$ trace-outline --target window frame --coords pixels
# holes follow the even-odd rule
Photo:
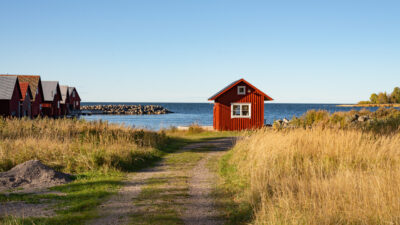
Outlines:
[[[251,118],[251,105],[253,104],[249,103],[231,103],[231,118]],[[242,116],[242,107],[243,105],[247,105],[249,107],[249,111],[248,115],[244,116],[243,114]],[[240,105],[240,115],[233,115],[233,107],[238,105],[239,107]]]
[[[246,86],[237,86],[237,94],[240,95],[246,95]],[[243,92],[240,92],[240,89],[243,88]]]

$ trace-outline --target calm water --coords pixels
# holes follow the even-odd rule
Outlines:
[[[96,120],[106,120],[112,123],[122,123],[126,125],[141,128],[145,128],[153,130],[157,130],[163,128],[168,128],[172,126],[187,126],[196,123],[202,125],[212,125],[213,121],[213,104],[209,103],[82,103],[82,105],[111,104],[140,105],[146,105],[150,104],[162,106],[175,113],[160,115],[103,115],[81,116],[89,121]],[[360,108],[341,107],[337,107],[337,104],[294,104],[272,103],[266,103],[264,114],[266,123],[272,124],[274,120],[285,118],[291,118],[294,116],[300,116],[309,110],[314,109],[318,110],[319,109],[326,110],[330,112],[341,111],[360,110]],[[369,110],[375,111],[377,107],[370,107]]]

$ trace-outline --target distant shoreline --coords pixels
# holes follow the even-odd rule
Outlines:
[[[337,105],[337,107],[400,107],[400,104],[340,104],[342,105]]]

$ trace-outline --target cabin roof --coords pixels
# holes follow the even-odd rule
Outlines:
[[[214,100],[225,93],[229,90],[234,87],[238,84],[242,82],[243,82],[254,89],[257,92],[263,96],[265,101],[269,101],[273,100],[272,98],[257,88],[255,87],[244,79],[243,78],[238,80],[237,80],[233,82],[215,94],[208,99],[210,101]]]
[[[15,76],[0,76],[0,100],[11,100],[12,98],[12,97],[16,83],[18,80],[19,79]]]
[[[26,97],[26,94],[27,92],[32,100],[32,94],[29,83],[27,82],[20,82],[20,86],[22,98],[23,102],[24,101]]]
[[[11,76],[18,77],[19,82],[28,82],[32,93],[33,100],[35,100],[36,96],[36,90],[38,90],[38,88],[40,81],[40,76],[38,75],[18,75],[6,74],[2,74],[4,75],[0,75],[1,76]]]
[[[73,90],[74,92],[75,87],[68,87],[69,93],[72,94]]]
[[[80,102],[80,97],[75,87],[69,87],[69,92],[71,96],[74,90],[75,91],[77,96]]]
[[[44,97],[45,102],[46,101],[53,101],[55,96],[57,93],[58,81],[42,81],[42,85]]]
[[[69,94],[69,87],[64,85],[61,85],[60,88],[62,98],[60,103],[63,104],[67,103],[66,102],[66,100]]]

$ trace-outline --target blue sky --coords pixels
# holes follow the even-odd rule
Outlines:
[[[87,0],[49,1],[14,1],[0,0],[0,73],[27,74],[40,74],[43,80],[58,80],[63,84],[76,85],[84,101],[100,101],[205,102],[207,98],[229,83],[239,78],[244,78],[280,102],[310,103],[350,103],[368,99],[371,92],[390,91],[400,83],[400,1],[370,0],[352,1],[348,0],[324,1],[190,1],[154,0],[142,1],[91,1]]]

